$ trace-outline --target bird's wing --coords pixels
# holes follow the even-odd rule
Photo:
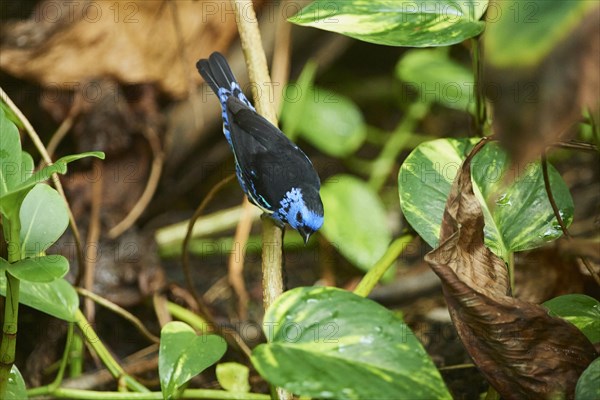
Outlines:
[[[304,182],[318,182],[318,177],[306,155],[279,130],[266,119],[247,107],[241,101],[231,96],[227,103],[227,111],[230,123],[232,145],[236,161],[239,165],[246,185],[255,202],[264,201],[269,205],[268,209],[272,211],[279,206],[279,202],[288,190],[299,185]]]

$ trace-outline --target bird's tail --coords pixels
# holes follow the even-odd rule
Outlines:
[[[218,95],[218,89],[222,87],[229,89],[231,89],[231,84],[236,81],[229,65],[224,56],[218,52],[213,52],[208,59],[202,59],[197,62],[196,66],[200,74],[209,85],[214,92]]]

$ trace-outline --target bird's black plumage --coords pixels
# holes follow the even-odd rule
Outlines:
[[[320,180],[308,157],[276,127],[258,113],[244,95],[235,79],[225,58],[219,53],[213,53],[208,60],[200,60],[197,64],[198,70],[221,101],[225,136],[229,142],[235,156],[237,176],[241,186],[251,201],[281,223],[287,223],[299,231],[305,240],[315,231],[319,229],[323,222],[323,208],[319,193]]]

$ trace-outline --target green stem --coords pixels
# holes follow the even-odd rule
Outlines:
[[[28,391],[29,398],[40,396],[46,396],[50,395],[54,398],[64,398],[84,400],[163,400],[163,396],[162,392],[151,392],[143,393],[121,392],[95,391],[66,388],[58,388],[53,391],[40,392],[32,394],[35,389]],[[253,393],[239,393],[220,390],[200,389],[188,389],[183,392],[179,399],[199,399],[232,400],[240,399],[251,400],[267,400],[271,397],[265,394]]]
[[[15,360],[15,355],[18,321],[18,311],[20,280],[12,275],[7,271],[5,271],[6,283],[6,295],[4,313],[4,318],[2,332],[2,340],[0,344],[0,399],[5,398],[10,372]],[[7,243],[8,251],[8,262],[13,263],[21,259],[20,240],[20,229],[19,216],[13,213],[12,217],[5,218],[3,222],[9,224]]]
[[[9,375],[15,360],[15,354],[17,334],[18,310],[18,305],[20,281],[7,271],[5,272],[6,280],[6,294],[2,340],[0,344],[0,398],[5,398],[5,393],[7,388]]]
[[[360,296],[365,297],[369,294],[385,273],[406,247],[413,239],[413,235],[405,235],[393,241],[384,254],[362,279],[353,292]]]
[[[69,377],[74,378],[79,377],[83,371],[83,362],[84,350],[83,339],[79,333],[74,335],[69,351]]]
[[[425,115],[429,109],[429,104],[418,102],[411,104],[404,117],[392,134],[390,138],[376,160],[373,162],[369,184],[377,191],[383,186],[389,175],[400,152],[406,147],[417,124]]]
[[[105,365],[113,377],[118,380],[123,380],[129,389],[138,392],[149,392],[149,390],[138,382],[132,377],[126,373],[116,360],[112,356],[101,340],[100,341],[96,333],[79,308],[75,315],[75,321],[80,330],[82,331],[88,343],[94,350]]]
[[[209,332],[208,331],[211,327],[208,321],[204,319],[199,315],[173,302],[167,301],[167,309],[171,315],[175,318],[188,324],[196,330],[204,334]]]

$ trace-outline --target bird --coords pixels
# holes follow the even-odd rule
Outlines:
[[[304,152],[279,129],[258,113],[244,94],[225,57],[220,52],[214,52],[206,59],[201,59],[196,63],[197,70],[217,96],[222,108],[223,131],[233,153],[237,178],[243,191],[251,202],[274,220],[277,225],[283,228],[286,223],[292,228],[298,231],[306,244],[312,234],[322,227],[324,220],[324,209],[320,194],[320,179],[311,162]]]

